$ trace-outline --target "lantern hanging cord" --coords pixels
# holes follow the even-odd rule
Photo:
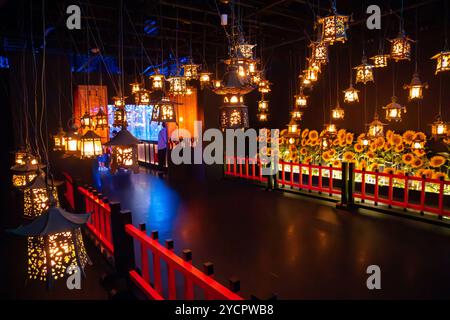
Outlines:
[[[448,50],[448,0],[445,0],[444,3],[445,8],[444,13],[445,11],[444,24],[444,39],[445,37],[444,49],[445,51]]]
[[[47,137],[48,129],[47,113],[46,102],[46,77],[45,79],[46,71],[46,30],[45,7],[45,0],[42,0],[42,21],[43,43],[41,81],[42,109],[40,121],[40,137],[45,158],[46,164],[46,183],[48,186],[48,182],[50,170],[50,166],[48,152],[48,141]],[[45,137],[42,128],[43,124],[45,127]]]
[[[416,8],[415,25],[416,37],[415,54],[415,73],[419,72],[418,71],[418,52],[419,36],[418,19],[418,8]]]

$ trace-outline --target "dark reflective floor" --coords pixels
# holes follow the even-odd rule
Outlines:
[[[143,169],[138,175],[121,174],[114,176],[103,174],[97,179],[100,188],[110,199],[120,201],[123,207],[132,210],[134,224],[146,223],[148,230],[159,229],[161,239],[174,238],[176,252],[180,253],[184,248],[192,248],[195,266],[207,261],[214,261],[217,278],[225,284],[229,276],[237,276],[241,281],[242,293],[247,299],[251,293],[264,298],[276,292],[280,299],[348,298],[352,299],[363,298],[383,299],[396,298],[450,298],[450,229],[376,213],[364,212],[353,214],[335,209],[327,204],[312,199],[275,192],[267,192],[255,187],[227,181],[206,184],[179,182],[171,183]],[[382,290],[370,291],[366,288],[366,267],[373,264],[380,266],[382,274],[381,281]]]

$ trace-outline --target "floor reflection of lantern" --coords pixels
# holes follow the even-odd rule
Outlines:
[[[322,64],[326,64],[328,63],[329,55],[328,57],[329,48],[327,43],[322,41],[317,41],[319,42],[313,42],[310,44],[311,50],[311,61],[313,61]]]
[[[135,93],[135,101],[136,105],[141,106],[146,106],[150,104],[150,93],[149,91],[145,89],[142,89]]]
[[[401,31],[397,37],[396,39],[390,40],[391,44],[391,52],[390,57],[397,62],[403,60],[410,60],[411,58],[411,49],[413,40],[406,36],[404,32],[405,31]]]
[[[97,113],[94,117],[95,127],[96,130],[100,129],[102,130],[108,128],[108,117],[106,113],[104,111],[102,107],[100,107],[98,112]]]
[[[134,94],[140,91],[141,89],[141,83],[135,82],[134,82],[130,84],[131,88],[132,95],[133,94]]]
[[[170,89],[169,90],[170,94],[175,95],[183,95],[185,94],[187,89],[186,78],[179,76],[176,76],[168,78],[168,81],[170,85]]]
[[[154,74],[150,76],[152,89],[155,90],[162,90],[164,86],[164,79],[165,81],[164,75],[160,74],[159,71],[156,71],[155,74]]]
[[[383,68],[388,66],[388,61],[390,57],[390,55],[378,54],[380,55],[376,55],[370,58],[373,62],[374,69],[375,68]]]
[[[367,63],[367,59],[364,55],[362,59],[362,64],[354,68],[356,71],[356,79],[355,83],[361,83],[365,84],[369,82],[374,82],[374,77],[373,70],[374,66]]]
[[[338,100],[336,107],[331,110],[331,116],[333,120],[338,120],[336,121],[343,120],[345,116],[345,111],[340,105]]]
[[[152,114],[152,121],[157,122],[176,122],[175,102],[171,101],[168,97],[163,97],[156,103],[155,103]]]
[[[441,72],[449,71],[450,69],[450,51],[443,51],[445,52],[440,52],[440,53],[430,58],[436,60],[436,69],[435,74],[437,74]]]
[[[137,147],[140,142],[137,138],[132,135],[126,128],[122,128],[117,134],[117,135],[104,145],[112,148],[111,173],[115,173],[119,168],[133,170],[134,174],[139,172],[138,158],[137,151]]]
[[[431,125],[432,136],[436,139],[447,137],[449,132],[449,124],[445,122],[442,120],[442,116],[439,114],[436,118],[435,123],[434,121]]]
[[[51,197],[53,197],[53,200],[59,203],[57,191],[55,187],[51,188],[48,187],[45,181],[44,175],[40,174],[34,181],[32,185],[24,190],[23,197],[23,213],[25,217],[30,218],[35,218],[40,216],[49,209]]]
[[[414,74],[410,84],[408,85],[404,85],[404,89],[409,91],[409,93],[408,97],[409,101],[416,100],[422,100],[423,98],[423,90],[428,88],[428,84],[424,83],[423,85],[421,81],[420,80],[418,72],[414,73]]]
[[[346,29],[347,31],[349,19],[350,17],[346,15],[341,15],[337,13],[335,5],[334,4],[332,10],[333,14],[329,16],[320,18],[319,17],[318,22],[322,27],[322,35],[321,40],[332,45],[336,42],[342,42],[342,43],[346,42],[347,38]]]
[[[379,118],[378,114],[375,114],[373,121],[369,124],[369,127],[368,131],[367,136],[368,137],[373,139],[374,138],[382,137],[384,134],[384,128],[385,124],[380,121]],[[367,145],[369,144],[369,141],[366,141]]]
[[[211,83],[211,73],[207,72],[201,72],[199,75],[199,81],[202,89],[203,88],[208,87]]]
[[[93,120],[89,112],[85,112],[83,116],[81,117],[80,122],[81,125],[80,126],[82,129],[91,128],[93,127]]]
[[[17,188],[21,189],[30,186],[37,177],[37,172],[41,167],[35,159],[31,155],[27,155],[22,159],[23,163],[14,165],[11,169],[12,173],[12,185]]]
[[[65,142],[66,134],[61,126],[60,128],[59,126],[58,131],[54,136],[53,134],[53,150],[56,151],[65,151]]]
[[[71,130],[67,133],[65,141],[66,145],[65,149],[65,153],[69,155],[75,155],[79,153],[79,144],[78,146],[79,139],[78,132],[73,130]]]
[[[401,122],[403,113],[406,113],[406,108],[397,103],[398,98],[394,96],[394,97],[391,98],[391,103],[382,108],[387,111],[386,112],[385,119],[388,121]]]
[[[84,158],[93,158],[103,153],[102,149],[101,138],[101,137],[91,130],[89,130],[80,139],[80,147],[81,157]]]
[[[344,102],[348,104],[356,103],[359,102],[359,90],[355,89],[351,83],[350,86],[350,87],[344,91]]]

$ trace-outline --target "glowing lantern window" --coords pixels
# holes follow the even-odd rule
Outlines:
[[[28,153],[25,149],[21,148],[15,152],[15,164],[17,165],[21,165],[25,163],[25,159],[28,154]]]
[[[262,122],[266,122],[268,119],[268,115],[265,113],[258,113],[257,116],[259,121]]]
[[[214,80],[213,82],[214,88],[220,88],[222,85],[222,81],[220,80]]]
[[[307,102],[308,96],[307,96],[302,93],[299,93],[301,94],[295,96],[295,103],[296,107],[302,108],[306,108],[307,106]]]
[[[444,51],[446,52],[442,52],[432,57],[432,59],[436,60],[437,64],[436,65],[436,69],[435,74],[437,74],[441,72],[449,71],[450,69],[450,51]]]
[[[236,51],[237,57],[243,57],[241,58],[251,59],[253,56],[253,48],[257,45],[254,45],[246,43],[241,43],[236,46]]]
[[[11,168],[12,174],[12,185],[17,188],[21,189],[27,187],[33,183],[37,176],[38,171],[41,167],[33,157],[28,155],[23,158],[23,164],[17,164]]]
[[[344,109],[340,107],[339,101],[338,100],[336,107],[332,109],[331,113],[332,119],[337,120],[343,120],[345,115],[345,111]]]
[[[228,95],[224,97],[224,103],[220,109],[220,124],[222,129],[232,129],[247,128],[249,125],[248,112],[247,108],[243,103],[243,97],[236,95]]]
[[[260,80],[259,84],[258,85],[258,91],[262,93],[269,93],[271,91],[270,86],[270,82],[266,80]]]
[[[267,111],[269,106],[269,101],[265,100],[261,100],[259,101],[258,102],[258,109],[260,112],[263,111]]]
[[[326,124],[324,125],[325,129],[325,130],[327,133],[328,134],[333,135],[337,133],[337,129],[335,124],[331,123],[330,124]]]
[[[123,127],[127,127],[128,123],[127,122],[127,113],[125,107],[119,107],[114,110],[114,118],[113,127],[118,127],[122,128]]]
[[[411,56],[411,52],[412,44],[413,40],[406,36],[403,31],[399,33],[398,37],[392,40],[390,40],[391,44],[391,52],[390,57],[397,62],[403,60],[410,60]]]
[[[375,114],[373,121],[369,124],[368,134],[366,135],[370,138],[375,138],[383,136],[384,128],[385,124],[380,121],[378,115],[379,114]],[[366,145],[367,146],[369,141],[368,140]]]
[[[58,196],[56,188],[49,189],[45,182],[43,175],[39,175],[35,180],[32,185],[24,190],[24,197],[23,212],[25,217],[31,218],[35,218],[41,216],[50,206],[50,191],[54,201],[55,200],[59,204]]]
[[[259,73],[255,73],[255,74],[251,76],[250,82],[254,85],[259,85],[259,84],[261,80],[261,75]]]
[[[417,139],[414,139],[411,146],[411,150],[414,151],[419,151],[424,149],[425,145],[425,141],[419,138],[415,138]]]
[[[201,72],[199,75],[199,81],[202,89],[210,85],[211,81],[211,73],[207,72]]]
[[[188,63],[190,64],[185,64],[182,66],[184,78],[185,78],[188,80],[194,79],[198,79],[198,71],[199,65],[192,63]]]
[[[102,150],[101,137],[91,130],[89,130],[80,139],[80,145],[81,157],[84,158],[92,158],[102,154]]]
[[[291,120],[287,126],[288,128],[288,132],[286,135],[286,136],[288,139],[289,144],[294,144],[297,138],[298,140],[299,136],[300,138],[299,127],[297,123],[294,119],[291,119]]]
[[[320,73],[321,71],[321,63],[315,60],[309,59],[308,60],[308,69],[310,69],[316,71],[316,73]]]
[[[304,79],[305,79],[311,82],[316,82],[318,79],[318,71],[314,69],[309,69],[308,67],[308,69],[303,71],[304,73]]]
[[[311,60],[317,63],[322,64],[327,64],[328,62],[328,56],[329,48],[327,43],[325,42],[320,41],[318,42],[312,42],[310,45],[312,51]]]
[[[141,89],[141,84],[137,82],[132,83],[130,84],[131,88],[132,95],[133,94],[134,94],[140,91]]]
[[[145,106],[150,104],[150,93],[148,90],[144,89],[140,90],[135,94],[135,99],[136,105],[141,106]]]
[[[170,88],[169,92],[174,95],[182,95],[186,94],[187,88],[186,79],[187,78],[183,77],[175,76],[177,77],[172,77],[168,78],[168,80],[170,84]]]
[[[160,72],[156,71],[155,74],[151,75],[150,78],[152,82],[152,89],[155,90],[162,90],[164,85],[164,75],[158,73]]]
[[[379,54],[381,55],[377,55],[370,58],[373,62],[374,68],[383,68],[388,66],[388,59],[391,57],[388,55]]]
[[[91,128],[93,127],[93,122],[92,118],[88,112],[86,112],[81,118],[80,120],[81,126],[82,129]]]
[[[373,68],[374,66],[367,63],[367,58],[363,55],[362,64],[354,68],[356,71],[356,83],[361,83],[365,84],[369,82],[374,82]]]
[[[128,97],[113,97],[114,104],[116,108],[124,107],[125,105],[125,99]]]
[[[433,137],[437,139],[440,138],[442,138],[448,136],[448,130],[449,124],[445,122],[443,122],[441,115],[438,115],[435,122],[431,124],[431,129]]]
[[[404,89],[409,91],[409,101],[416,100],[422,100],[423,98],[423,89],[427,89],[428,88],[428,84],[424,83],[423,85],[420,79],[418,73],[414,73],[414,74],[410,84],[408,85],[404,85]]]
[[[256,63],[255,61],[249,61],[248,64],[248,72],[250,75],[254,75],[257,72]]]
[[[152,116],[152,121],[161,122],[176,122],[175,102],[171,101],[168,97],[162,97],[161,100],[156,103],[153,109]]]
[[[56,151],[64,151],[65,149],[65,140],[66,134],[61,126],[60,128],[59,126],[58,131],[53,137],[53,150]]]
[[[114,173],[120,168],[128,170],[129,169],[133,170],[134,174],[139,172],[139,168],[137,156],[137,145],[141,142],[131,134],[126,128],[122,128],[122,130],[118,132],[116,136],[104,145],[112,148],[112,153],[111,172]]]
[[[333,9],[333,15],[328,16],[324,17],[318,19],[318,23],[322,25],[322,36],[321,40],[332,45],[336,42],[342,42],[342,43],[346,42],[347,38],[346,30],[348,29],[349,16],[337,14],[335,6]]]
[[[344,102],[348,104],[355,103],[359,102],[359,90],[355,89],[352,84],[351,84],[349,88],[348,89],[344,91]]]
[[[384,107],[382,109],[386,110],[386,114],[385,119],[388,121],[400,122],[402,119],[402,114],[406,112],[406,108],[397,103],[397,97],[393,96],[395,97],[392,97],[391,103]]]
[[[100,107],[98,112],[97,113],[94,118],[95,122],[95,129],[98,130],[98,129],[102,130],[108,128],[108,118],[106,113],[104,112],[102,107]]]
[[[65,141],[66,143],[65,153],[68,154],[78,154],[79,148],[78,150],[78,145],[79,137],[77,132],[75,131],[69,131],[67,134]]]
[[[297,106],[291,113],[291,117],[294,121],[298,122],[302,120],[303,116],[303,111],[299,110]]]

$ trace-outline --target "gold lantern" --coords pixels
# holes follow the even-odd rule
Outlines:
[[[141,106],[146,106],[150,104],[150,91],[149,91],[145,89],[142,89],[135,93],[135,101],[136,105]]]
[[[265,100],[262,100],[258,101],[258,109],[261,113],[262,111],[267,112],[269,107],[269,101]]]
[[[205,72],[201,72],[199,75],[199,81],[202,89],[209,86],[211,83],[211,74],[213,73]]]
[[[299,127],[297,123],[294,119],[291,119],[291,120],[287,126],[288,128],[288,132],[286,135],[286,136],[288,139],[289,144],[293,145],[300,136]]]
[[[390,57],[397,62],[403,60],[410,60],[411,58],[411,52],[412,44],[414,41],[405,35],[404,31],[402,31],[398,34],[397,38],[390,40],[391,44],[391,52]]]
[[[326,64],[328,63],[329,55],[329,48],[328,43],[321,41],[317,41],[319,42],[313,42],[309,45],[311,49],[312,54],[311,55],[311,61],[321,64]]]
[[[164,86],[164,79],[165,81],[164,75],[160,74],[159,71],[160,70],[156,70],[154,74],[149,77],[151,79],[152,85],[152,89],[155,90],[162,90]]]
[[[308,69],[312,69],[313,70],[317,72],[315,73],[320,73],[321,71],[321,63],[315,60],[308,58],[307,57],[308,61]]]
[[[435,139],[444,138],[448,136],[449,130],[448,132],[449,124],[445,122],[443,122],[442,118],[443,117],[439,114],[436,118],[435,122],[431,124],[431,127],[432,135]]]
[[[256,85],[258,85],[260,83],[261,79],[261,74],[258,72],[257,72],[251,76],[250,80],[251,84]]]
[[[374,66],[367,63],[367,59],[364,55],[362,59],[362,64],[354,68],[356,71],[356,84],[361,83],[365,84],[369,82],[374,82],[374,78],[373,71]]]
[[[312,84],[312,82],[316,82],[318,79],[318,72],[317,70],[308,68],[309,69],[307,69],[303,71],[304,75],[304,79],[309,80]]]
[[[418,137],[414,139],[411,145],[411,150],[414,151],[419,151],[424,150],[426,141],[423,140]]]
[[[101,137],[91,130],[89,130],[80,139],[80,147],[81,157],[84,158],[93,158],[97,156],[102,154],[102,150]]]
[[[333,120],[343,120],[345,116],[345,111],[340,105],[338,100],[336,106],[336,107],[331,110],[331,116]]]
[[[92,118],[89,113],[89,112],[86,111],[83,116],[82,116],[80,120],[81,128],[84,129],[88,128],[88,129],[93,127],[93,122]]]
[[[53,136],[53,150],[56,151],[64,151],[65,149],[65,142],[66,134],[61,126],[58,128],[58,132],[54,135]]]
[[[368,130],[367,137],[372,139],[375,138],[382,137],[384,134],[384,128],[385,124],[380,121],[379,118],[378,114],[375,114],[374,117],[373,121],[369,124],[369,128]],[[363,145],[366,146],[369,144],[370,140],[366,138],[367,142],[363,140]]]
[[[58,196],[56,188],[52,188],[48,187],[45,181],[44,173],[40,173],[34,181],[31,186],[24,190],[23,211],[25,217],[30,218],[35,218],[40,216],[49,209],[51,200],[55,200],[58,205],[59,201]]]
[[[296,106],[291,113],[291,119],[297,122],[297,123],[302,120],[304,112],[299,109],[300,108]]]
[[[237,46],[236,44],[235,51],[236,57],[238,57],[248,59],[252,59],[253,57],[253,49],[256,45],[246,43],[245,41],[241,40],[239,44]]]
[[[119,107],[114,110],[113,120],[113,127],[127,127],[128,123],[127,122],[127,113],[125,107],[123,106],[124,107]]]
[[[375,55],[369,59],[373,61],[373,64],[374,68],[383,68],[388,66],[388,61],[390,57],[390,55],[380,54],[379,55]]]
[[[267,93],[268,93],[272,90],[270,88],[271,83],[267,80],[263,79],[261,79],[258,85],[258,91],[264,94]]]
[[[117,169],[121,168],[126,170],[131,169],[134,173],[138,173],[139,171],[137,147],[140,142],[137,138],[132,135],[126,128],[122,128],[115,137],[108,142],[104,145],[112,148],[111,173],[115,173]]]
[[[334,135],[337,134],[337,128],[335,124],[331,123],[327,124],[324,125],[324,126],[326,133],[330,135]]]
[[[295,106],[301,108],[306,108],[307,106],[307,102],[308,96],[304,95],[303,92],[299,92],[301,93],[295,96]]]
[[[248,64],[248,72],[250,76],[251,74],[251,76],[258,72],[257,67],[257,61],[252,59],[250,59],[247,64]]]
[[[222,81],[217,79],[213,81],[213,85],[215,89],[217,89],[221,87],[222,85]]]
[[[346,42],[347,38],[346,30],[348,29],[349,16],[345,15],[341,15],[337,13],[335,5],[333,5],[332,11],[332,15],[326,17],[322,17],[318,19],[318,23],[321,24],[322,30],[322,35],[321,40],[332,45],[336,42],[340,42],[342,43]]]
[[[182,65],[183,73],[183,75],[186,80],[197,79],[198,79],[198,71],[199,65],[197,64],[195,64],[191,61],[187,64]]]
[[[28,154],[22,159],[22,164],[17,164],[10,168],[12,172],[12,185],[17,188],[21,189],[30,186],[37,177],[38,170],[43,166],[40,166],[35,158]]]
[[[159,122],[176,122],[175,102],[171,101],[168,97],[163,96],[158,102],[154,105],[152,113],[152,121]]]
[[[430,58],[436,60],[437,64],[436,65],[436,69],[435,74],[437,74],[441,72],[449,71],[450,69],[450,51],[444,51]]]
[[[65,153],[69,155],[75,155],[79,153],[79,150],[78,145],[79,139],[78,132],[73,130],[69,130],[71,131],[68,131],[65,141],[66,145],[65,149]]]
[[[187,88],[186,78],[181,76],[176,76],[168,78],[168,83],[169,81],[170,85],[169,93],[173,95],[182,95],[186,94]]]
[[[133,94],[134,94],[140,91],[141,89],[141,83],[135,82],[134,82],[130,84],[131,88],[132,95]]]
[[[347,90],[344,91],[344,102],[348,104],[356,103],[359,102],[359,90],[355,89],[351,83],[350,86]]]
[[[420,81],[419,74],[415,72],[412,79],[410,84],[408,85],[404,85],[404,90],[409,90],[409,94],[408,97],[409,101],[418,100],[422,100],[423,98],[423,90],[428,88],[428,84],[427,83],[423,83]]]
[[[114,98],[113,96],[114,105],[116,108],[125,107],[125,99],[128,97],[121,97],[115,96]]]
[[[268,120],[268,114],[266,113],[260,112],[262,113],[258,113],[257,116],[259,121],[262,122],[267,122]]]
[[[308,79],[303,75],[303,74],[299,76],[300,80],[300,83],[302,87],[307,88],[311,88],[312,86],[312,81]]]
[[[243,96],[239,94],[226,94],[224,98],[222,107],[220,109],[220,123],[222,129],[231,129],[248,128],[249,124],[248,117],[248,112],[247,108],[244,104]]]
[[[391,103],[382,108],[386,110],[386,114],[385,118],[386,120],[392,122],[390,121],[400,122],[402,119],[402,114],[406,112],[406,108],[397,103],[398,99],[394,95],[391,99]]]
[[[100,129],[101,130],[108,128],[108,117],[106,113],[104,111],[102,107],[99,107],[99,109],[97,113],[94,117],[95,127],[96,130]]]

